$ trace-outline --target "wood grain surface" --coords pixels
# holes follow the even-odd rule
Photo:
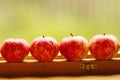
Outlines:
[[[112,74],[110,75],[91,75],[83,76],[85,75],[79,76],[48,76],[34,77],[29,77],[31,76],[25,77],[4,77],[0,78],[0,80],[120,80],[120,74]]]
[[[0,59],[0,79],[6,80],[7,79],[11,79],[28,80],[32,80],[39,79],[44,80],[42,79],[49,80],[47,79],[53,80],[58,79],[56,80],[67,79],[72,79],[93,80],[101,80],[109,78],[108,79],[108,80],[112,79],[116,80],[120,80],[120,55],[118,55],[111,60],[103,61],[98,61],[94,59],[94,58],[89,55],[85,60],[75,62],[70,61],[72,62],[67,61],[61,56],[57,56],[57,57],[54,61],[50,62],[40,62],[36,61],[33,57],[30,57],[28,56],[23,63],[9,63],[5,62],[5,61],[1,56]],[[65,76],[65,75],[69,75],[70,76]],[[93,59],[90,59],[91,58]],[[106,74],[108,75],[105,75]]]

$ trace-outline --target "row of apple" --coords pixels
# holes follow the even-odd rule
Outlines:
[[[93,36],[89,42],[83,37],[81,36],[74,36],[71,34],[72,35],[64,38],[63,38],[59,44],[57,42],[53,37],[45,36],[41,36],[37,38],[36,37],[30,45],[23,39],[16,39],[10,38],[12,39],[6,39],[1,46],[1,54],[4,59],[8,62],[22,62],[24,59],[28,54],[30,52],[31,54],[36,60],[41,61],[52,61],[57,55],[59,51],[67,60],[72,61],[78,61],[83,59],[87,54],[90,49],[91,54],[97,59],[95,60],[107,60],[112,58],[117,52],[119,48],[119,44],[117,39],[114,35],[106,34],[100,34]]]

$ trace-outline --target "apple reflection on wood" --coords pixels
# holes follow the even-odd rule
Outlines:
[[[22,62],[28,54],[30,52],[31,54],[36,60],[44,62],[47,61],[51,61],[57,56],[59,51],[60,51],[61,55],[62,55],[69,61],[79,61],[86,57],[87,54],[89,50],[96,60],[108,60],[114,57],[114,55],[116,55],[119,49],[119,42],[115,36],[110,34],[100,34],[93,36],[89,42],[84,37],[80,36],[73,36],[71,33],[71,35],[62,39],[60,43],[57,42],[53,37],[47,36],[41,36],[34,39],[30,45],[23,39],[6,39],[1,46],[1,49],[0,49],[2,57],[8,62],[13,62],[11,63],[18,62]]]

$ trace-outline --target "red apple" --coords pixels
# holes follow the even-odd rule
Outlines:
[[[32,45],[31,43],[30,49],[31,55],[39,61],[52,61],[54,58],[55,57],[57,56],[59,50],[59,46],[57,42],[54,38],[48,36],[44,37],[46,36],[41,36],[33,40]]]
[[[80,36],[75,36],[71,35],[71,36],[63,38],[60,44],[60,51],[63,56],[69,61],[78,61],[83,59],[87,54],[89,49],[88,46],[88,42],[84,37]]]
[[[94,36],[93,36],[89,43],[89,48],[92,55],[98,60],[106,60],[110,59],[117,53],[119,46],[118,45],[118,41],[116,37],[110,34],[102,34],[104,35],[99,34]]]
[[[16,39],[10,38],[12,39],[6,39],[3,43],[1,47],[1,54],[6,61],[9,62],[22,62],[27,55],[28,55],[29,49],[28,43],[24,40],[22,39]]]

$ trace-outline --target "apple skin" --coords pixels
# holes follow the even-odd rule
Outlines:
[[[27,42],[23,39],[18,39],[8,38],[10,39],[6,39],[3,43],[1,47],[1,54],[2,56],[6,61],[11,63],[22,62],[27,55],[28,55],[29,51],[29,46]]]
[[[83,59],[87,54],[89,49],[88,44],[88,42],[84,37],[80,36],[71,36],[63,38],[61,42],[60,43],[60,51],[63,56],[69,61],[78,61]]]
[[[90,41],[89,44],[89,48],[91,53],[96,59],[97,60],[108,60],[115,56],[115,55],[118,51],[119,47],[119,45],[118,41],[116,37],[110,34],[106,34],[102,35],[103,34],[100,34],[93,36]]]
[[[30,51],[32,56],[39,61],[52,61],[57,55],[59,51],[59,45],[56,40],[52,37],[48,36],[41,36],[37,38],[35,38],[32,42],[32,43],[30,47]]]

